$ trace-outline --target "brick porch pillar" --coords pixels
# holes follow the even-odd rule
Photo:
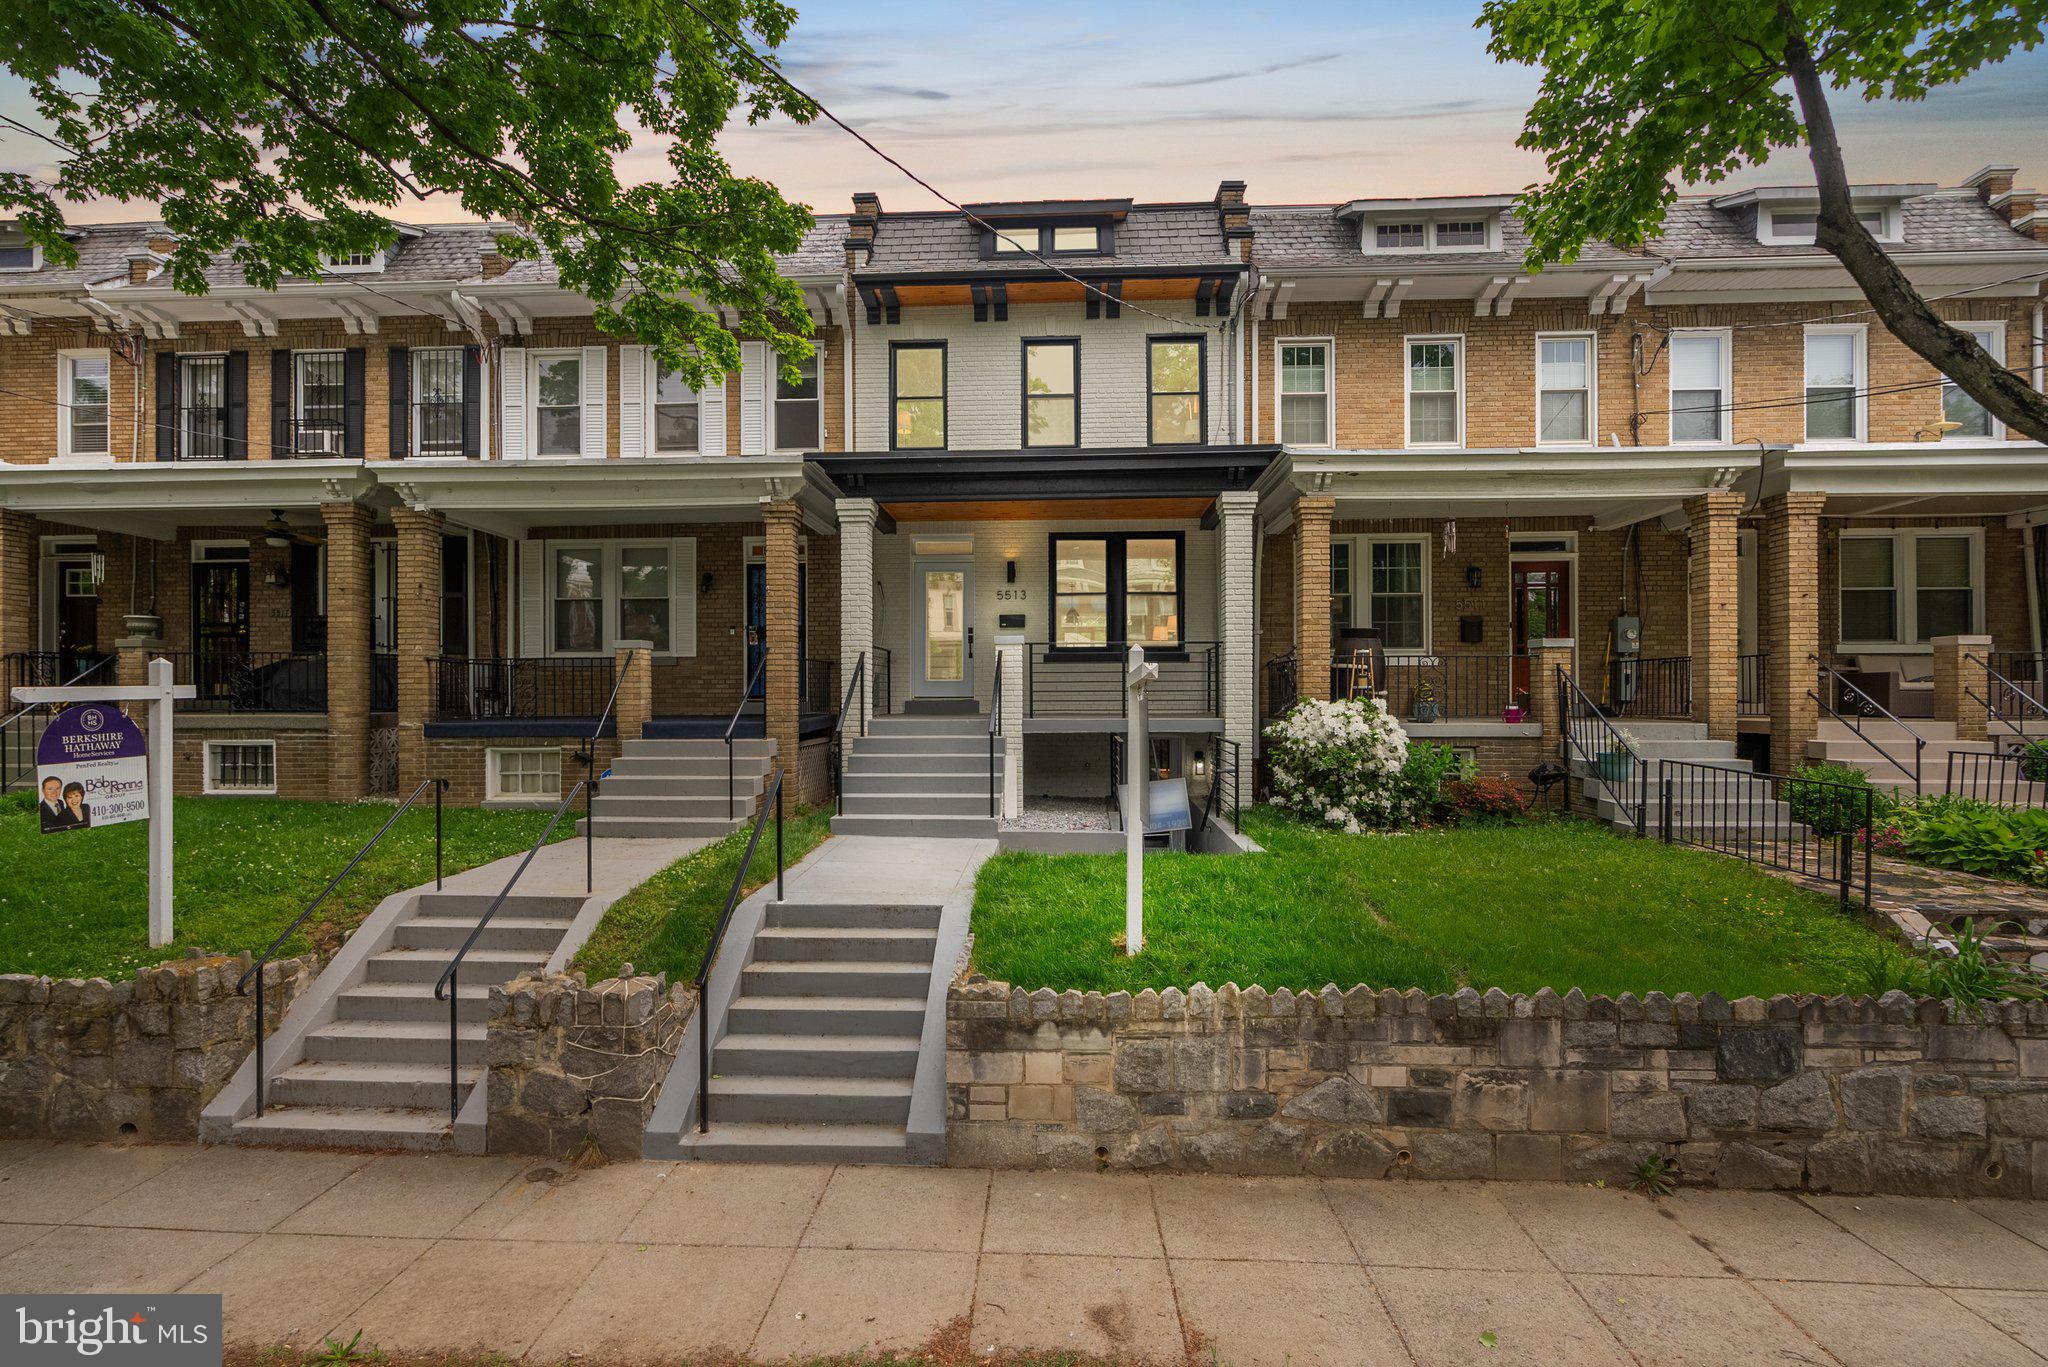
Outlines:
[[[1827,499],[1824,493],[1790,492],[1765,499],[1760,595],[1767,609],[1765,629],[1772,768],[1780,774],[1805,763],[1806,748],[1817,731],[1819,708],[1812,694],[1818,688],[1813,658],[1819,651],[1820,553],[1820,517]]]
[[[1690,523],[1691,551],[1689,578],[1691,633],[1691,719],[1706,725],[1710,739],[1734,741],[1739,709],[1739,607],[1738,518],[1747,500],[1743,494],[1732,490],[1715,490],[1688,500],[1685,506]]]
[[[391,514],[396,533],[397,625],[397,715],[399,792],[407,795],[427,777],[423,726],[434,716],[432,660],[441,653],[441,607],[443,514],[399,506]]]
[[[776,764],[784,772],[786,797],[792,806],[813,799],[802,791],[802,769],[799,763],[802,665],[799,631],[799,547],[802,533],[800,508],[791,500],[775,500],[762,505],[765,530],[765,638],[769,649],[765,670],[765,733],[776,745]]]
[[[1295,643],[1298,697],[1326,700],[1330,697],[1330,666],[1332,649],[1330,540],[1334,509],[1333,497],[1300,497],[1295,507],[1294,548],[1295,584]]]
[[[652,645],[645,641],[621,641],[615,651],[615,667],[618,691],[613,713],[618,745],[640,739],[647,723],[652,717],[653,698],[652,677]]]
[[[360,800],[369,789],[372,617],[371,510],[351,501],[324,503],[321,510],[327,533],[326,575],[327,579],[326,667],[330,753],[329,797],[342,801]]]
[[[1246,763],[1254,757],[1258,736],[1259,668],[1256,645],[1256,545],[1254,524],[1258,495],[1248,491],[1231,491],[1217,496],[1219,623],[1220,627],[1219,702],[1224,737],[1237,744]]]
[[[842,689],[851,685],[856,670],[864,656],[867,662],[862,686],[869,699],[877,696],[875,685],[878,664],[873,654],[875,629],[873,583],[874,545],[879,510],[872,499],[841,499],[836,502],[840,564],[840,677]],[[855,716],[861,703],[855,699]],[[875,710],[870,703],[869,716]]]
[[[1557,679],[1560,668],[1570,671],[1575,655],[1575,638],[1537,638],[1528,643],[1529,671],[1529,694],[1531,717],[1540,724],[1546,753],[1561,754],[1563,727]]]
[[[1958,741],[1982,741],[1988,738],[1987,705],[1993,701],[1988,672],[1988,659],[1993,639],[1987,635],[1950,635],[1933,638],[1934,720],[1954,722]]]
[[[36,645],[34,616],[39,598],[36,519],[20,511],[0,509],[0,657],[31,651]],[[10,714],[18,706],[9,699],[0,699],[0,715]]]

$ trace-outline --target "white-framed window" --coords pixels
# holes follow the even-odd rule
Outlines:
[[[1811,442],[1861,442],[1865,429],[1864,410],[1866,329],[1861,325],[1830,325],[1811,325],[1805,329],[1804,348],[1805,440]]]
[[[487,749],[487,772],[486,799],[497,801],[532,801],[559,800],[561,793],[561,751],[556,747],[506,748]]]
[[[813,355],[798,364],[799,378],[793,383],[777,369],[772,419],[772,449],[779,451],[813,451],[820,448],[823,430],[822,389],[820,383],[821,350],[814,349]]]
[[[386,263],[386,252],[381,249],[365,251],[360,250],[337,254],[323,254],[322,261],[326,271],[339,274],[382,272]]]
[[[306,438],[308,433],[319,432],[341,433],[344,427],[345,397],[344,371],[346,358],[342,351],[295,351],[292,360],[293,387],[292,412],[300,440],[298,450],[316,449]],[[334,453],[340,453],[338,442]]]
[[[1356,602],[1353,545],[1349,539],[1332,539],[1330,546],[1331,581],[1331,618],[1333,625],[1341,629],[1355,625],[1354,615]]]
[[[2004,436],[2004,427],[1975,399],[1945,377],[1941,389],[1941,411],[1943,420],[1957,424],[1955,428],[1943,433],[1943,437],[1957,439],[1980,438],[1998,439]],[[2005,363],[2005,345],[2006,325],[2001,322],[1983,323],[1959,322],[1951,325],[1971,335],[2001,366]]]
[[[1725,443],[1730,440],[1730,407],[1732,400],[1732,336],[1726,329],[1709,330],[1678,330],[1671,335],[1669,375],[1670,441],[1673,445]]]
[[[410,355],[413,412],[412,433],[412,454],[424,457],[461,457],[465,449],[465,353],[462,347],[415,348]]]
[[[1406,425],[1408,446],[1457,446],[1463,442],[1463,338],[1454,336],[1410,337],[1406,339]]]
[[[1456,216],[1438,217],[1418,215],[1412,218],[1389,219],[1366,223],[1361,236],[1361,247],[1365,252],[1484,251],[1493,246],[1495,238],[1494,220],[1486,216]]]
[[[1331,373],[1331,345],[1327,340],[1286,340],[1277,342],[1280,406],[1279,424],[1281,441],[1288,445],[1319,447],[1333,443],[1333,387]]]
[[[1840,537],[1838,559],[1839,650],[1847,651],[1924,646],[1938,636],[1975,633],[1982,620],[1983,536],[1978,528],[1847,530]]]
[[[1429,630],[1427,538],[1415,537],[1365,537],[1358,552],[1364,574],[1365,626],[1377,629],[1388,652],[1421,652],[1428,648]]]
[[[604,556],[602,547],[557,545],[550,547],[550,649],[553,654],[598,654],[605,648]]]
[[[677,651],[677,614],[689,612],[687,596],[695,592],[691,559],[674,541],[665,539],[562,543],[548,543],[546,550],[546,652],[551,655],[600,655],[610,653],[621,641],[647,641],[656,655],[670,655]]]
[[[65,456],[94,457],[110,455],[109,405],[110,401],[110,352],[103,349],[79,349],[59,352],[59,453]]]
[[[1595,418],[1595,377],[1594,340],[1590,334],[1539,335],[1537,339],[1537,444],[1574,445],[1591,443]]]
[[[528,360],[532,368],[531,385],[534,398],[534,451],[541,456],[576,456],[582,454],[583,357],[580,351],[534,352]]]
[[[668,654],[671,648],[671,547],[665,542],[621,545],[616,548],[615,589],[617,633],[618,640],[647,640],[655,653]]]
[[[277,789],[276,774],[276,743],[268,740],[240,741],[219,740],[205,742],[204,792],[211,794],[275,795]]]
[[[1483,219],[1444,220],[1434,223],[1434,246],[1439,249],[1460,248],[1484,248],[1488,243],[1489,232],[1487,221]]]
[[[1378,223],[1373,225],[1373,245],[1379,250],[1420,250],[1426,243],[1426,223],[1419,221],[1412,222]]]
[[[1816,240],[1818,212],[1816,208],[1765,208],[1758,211],[1758,241],[1771,245],[1812,245]],[[1902,241],[1900,212],[1896,206],[1865,206],[1856,210],[1856,218],[1880,242]]]
[[[27,272],[39,269],[42,263],[40,246],[19,235],[0,236],[0,272]]]
[[[652,450],[657,454],[697,454],[701,448],[702,403],[698,391],[691,386],[682,372],[660,369],[657,365],[653,379],[653,403]]]

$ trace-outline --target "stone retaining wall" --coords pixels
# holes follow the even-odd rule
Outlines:
[[[195,1140],[200,1110],[249,1056],[255,1041],[254,983],[247,995],[236,995],[234,986],[251,961],[247,954],[225,958],[194,950],[188,957],[137,970],[132,981],[114,983],[104,978],[55,980],[33,975],[0,975],[0,1137],[40,1136],[100,1140],[125,1134],[158,1141]],[[321,960],[311,956],[270,962],[265,969],[265,1034],[273,1032],[295,1000],[317,978]]]
[[[1650,1155],[1674,1156],[1688,1182],[1734,1187],[2048,1198],[2048,1003],[1995,1005],[1981,1023],[1900,993],[1860,998],[1585,997],[1464,990],[1450,996],[1327,987],[1318,993],[1206,987],[1137,993],[1026,992],[970,974],[950,993],[947,1060],[949,1160],[957,1165],[1295,1173],[1382,1177],[1624,1181]]]
[[[487,1152],[570,1157],[592,1144],[612,1159],[638,1159],[644,1131],[694,1005],[694,993],[685,986],[668,987],[665,975],[635,976],[628,964],[620,977],[589,986],[582,972],[519,979],[492,990],[487,1046],[489,1068]]]

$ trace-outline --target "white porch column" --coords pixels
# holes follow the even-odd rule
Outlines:
[[[874,640],[874,539],[878,515],[877,503],[870,499],[841,498],[835,502],[839,527],[841,656],[840,675],[842,689],[851,684],[853,672],[864,655],[869,657],[862,687],[873,699],[877,664],[872,655]]]
[[[1218,594],[1221,652],[1219,684],[1224,737],[1240,745],[1247,769],[1255,755],[1258,736],[1258,668],[1255,633],[1257,612],[1255,569],[1257,549],[1253,527],[1258,495],[1249,491],[1232,491],[1218,494]]]
[[[1022,806],[1025,696],[1024,679],[1026,642],[1023,635],[997,635],[996,641],[1002,672],[1002,739],[1001,752],[1005,758],[1003,818],[1014,821],[1020,816]]]

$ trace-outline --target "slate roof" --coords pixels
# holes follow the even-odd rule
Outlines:
[[[1076,255],[1059,257],[1061,268],[1080,271],[1142,267],[1187,267],[1233,270],[1241,265],[1234,246],[1226,243],[1217,209],[1213,204],[1135,204],[1116,227],[1114,256]],[[1029,257],[1008,256],[985,260],[979,256],[979,230],[963,215],[951,212],[884,213],[879,221],[872,256],[856,273],[865,276],[916,274],[965,275],[1011,275],[1044,269]]]
[[[1515,267],[1520,265],[1526,256],[1527,238],[1518,217],[1511,211],[1501,212],[1501,249],[1485,251],[1403,252],[1367,257],[1360,250],[1357,223],[1337,218],[1334,205],[1253,207],[1251,214],[1254,231],[1254,257],[1262,267],[1358,267],[1366,260],[1374,264],[1430,264]],[[1640,262],[1641,256],[1601,242],[1588,243],[1578,260],[1587,264]]]
[[[32,272],[9,272],[0,276],[0,286],[23,287],[37,289],[74,288],[111,279],[125,278],[128,269],[126,255],[129,251],[144,248],[148,239],[164,232],[163,226],[155,221],[119,224],[87,225],[78,230],[81,235],[72,241],[80,256],[75,267],[59,267],[45,256],[42,268]]]

